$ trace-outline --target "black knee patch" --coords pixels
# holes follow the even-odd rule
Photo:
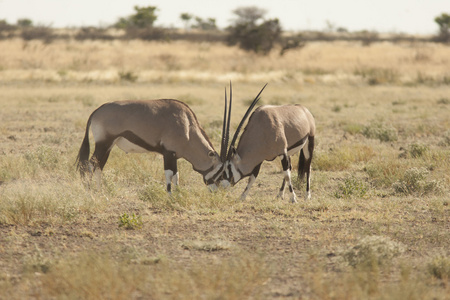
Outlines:
[[[291,167],[290,160],[289,156],[285,155],[284,155],[281,162],[282,164],[283,171],[287,171],[289,169],[290,171]]]

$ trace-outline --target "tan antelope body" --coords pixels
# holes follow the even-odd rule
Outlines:
[[[112,148],[116,145],[125,152],[130,153],[156,152],[162,154],[164,159],[164,167],[166,178],[167,190],[170,194],[172,181],[177,186],[179,177],[177,167],[177,159],[183,158],[190,162],[195,170],[203,175],[203,179],[211,188],[215,187],[214,182],[221,173],[223,164],[208,137],[200,125],[194,113],[187,105],[180,101],[171,99],[162,99],[158,100],[138,101],[120,101],[107,103],[101,106],[92,113],[88,120],[84,139],[80,148],[77,160],[77,166],[83,176],[87,172],[96,173],[98,179],[106,163]],[[89,145],[89,128],[91,128],[95,142],[95,150],[90,160],[88,160],[90,152]]]
[[[283,197],[286,181],[292,194],[291,201],[296,203],[296,197],[291,182],[291,165],[290,156],[300,151],[298,170],[301,181],[306,173],[307,185],[305,198],[309,199],[311,195],[310,190],[310,169],[314,147],[315,121],[308,109],[300,105],[290,105],[276,106],[268,105],[257,108],[252,114],[236,148],[234,148],[234,143],[245,120],[252,108],[260,98],[258,94],[237,129],[228,152],[222,177],[222,185],[226,186],[235,184],[244,177],[250,176],[248,184],[240,199],[245,199],[251,187],[259,173],[262,162],[273,160],[277,157],[281,157],[284,177],[279,196]]]

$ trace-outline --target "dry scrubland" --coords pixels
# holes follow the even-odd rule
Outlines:
[[[122,42],[54,42],[50,44],[10,40],[0,42],[0,297],[4,299],[274,299],[450,299],[450,211],[449,207],[450,159],[450,52],[448,47],[436,44],[373,44],[366,48],[356,43],[310,43],[303,49],[289,52],[284,56],[257,56],[218,44],[158,43],[136,41]],[[270,83],[261,100],[266,104],[301,103],[310,108],[317,121],[317,142],[312,175],[312,200],[291,204],[275,197],[281,181],[280,162],[264,163],[259,177],[245,203],[236,200],[245,185],[244,181],[231,190],[210,193],[188,163],[180,159],[181,186],[170,198],[164,191],[164,176],[161,157],[153,154],[127,155],[117,149],[113,150],[105,170],[102,191],[87,190],[73,167],[89,114],[103,102],[120,99],[177,98],[191,105],[215,146],[219,145],[223,89],[231,78],[234,85],[235,104],[232,121],[235,127],[245,107],[266,81]],[[304,186],[296,182],[296,190],[300,200],[304,193]]]

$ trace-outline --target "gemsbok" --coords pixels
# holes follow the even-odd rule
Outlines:
[[[305,199],[311,199],[310,182],[311,163],[314,149],[315,121],[308,109],[298,104],[277,106],[271,105],[264,105],[259,107],[252,113],[239,141],[237,148],[233,147],[244,123],[253,108],[259,100],[259,96],[265,87],[265,85],[252,103],[237,128],[232,140],[228,151],[221,182],[223,187],[233,186],[244,177],[250,176],[248,183],[240,198],[244,200],[257,177],[259,173],[261,165],[264,161],[271,161],[280,156],[284,175],[283,181],[278,196],[283,199],[286,182],[292,195],[290,200],[294,203],[298,202],[291,182],[291,156],[300,151],[298,170],[300,182],[306,177],[306,192]]]
[[[83,178],[87,172],[91,175],[95,174],[97,185],[101,185],[101,173],[108,159],[110,152],[115,145],[127,153],[157,152],[163,155],[167,193],[172,193],[172,183],[178,186],[179,176],[177,166],[177,159],[183,158],[192,164],[194,170],[201,174],[205,183],[214,191],[216,184],[223,171],[224,154],[218,155],[205,132],[200,125],[193,111],[183,102],[172,99],[160,99],[158,100],[136,101],[120,101],[103,104],[92,113],[88,119],[84,138],[77,157],[77,166]],[[95,149],[90,160],[89,131],[90,127],[95,141]],[[226,139],[222,138],[222,152],[226,152],[226,148],[223,144]],[[225,116],[227,104],[225,99]]]

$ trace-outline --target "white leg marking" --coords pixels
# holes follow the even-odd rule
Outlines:
[[[290,190],[292,190],[291,201],[293,203],[297,203],[297,199],[294,191],[292,186],[291,177],[291,172],[288,168],[288,170],[284,171],[285,177],[285,179],[287,182]]]
[[[170,183],[171,185],[171,183],[173,176],[174,175],[172,170],[165,170],[166,186],[167,187]],[[169,191],[169,194],[171,194],[171,191]]]
[[[305,196],[305,200],[310,200],[311,198],[311,190],[308,190]],[[310,188],[311,185],[310,184],[311,175],[309,175],[308,177],[307,175],[307,180],[308,180],[307,184]],[[311,174],[311,166],[309,169],[309,174]]]
[[[254,182],[255,182],[256,178],[254,175],[251,175],[248,182],[247,186],[242,194],[240,198],[241,201],[244,201],[245,200],[250,189]]]
[[[175,186],[178,186],[179,182],[179,172],[177,172],[173,177],[173,182]]]

